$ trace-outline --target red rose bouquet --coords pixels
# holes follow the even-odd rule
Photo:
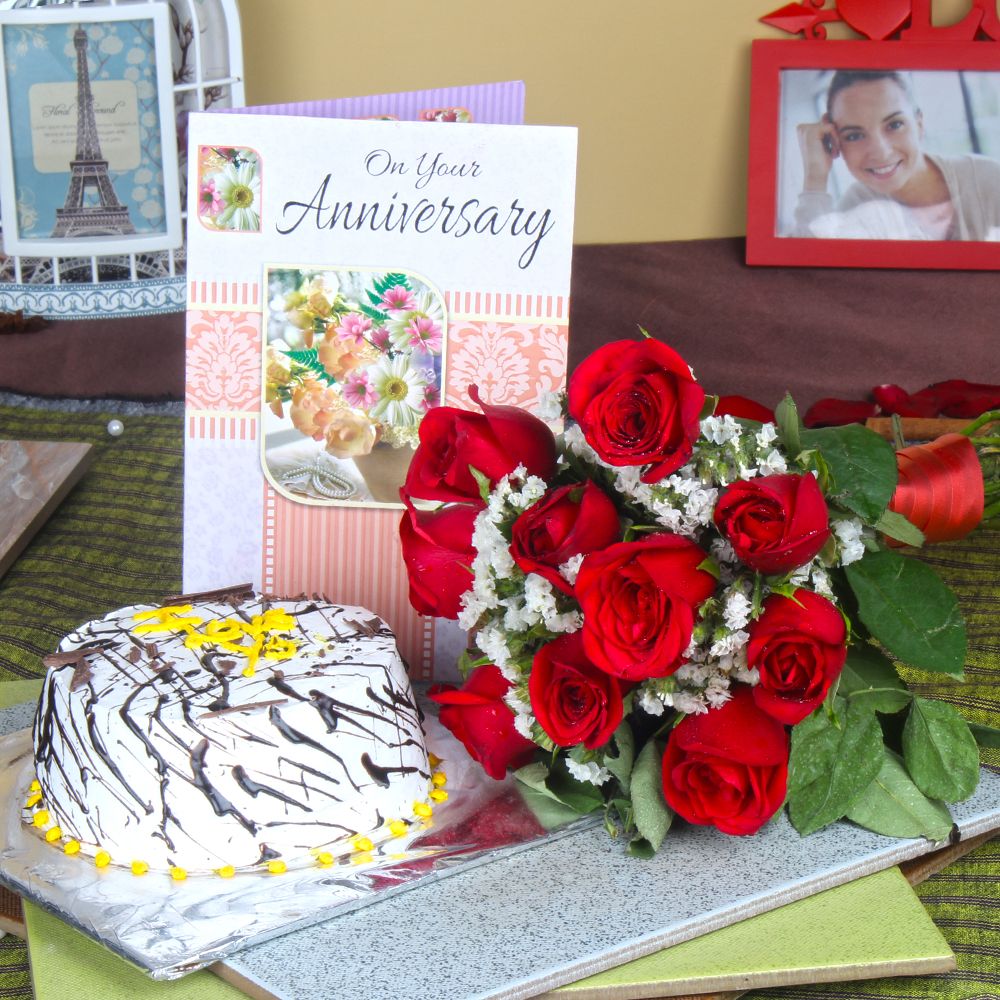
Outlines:
[[[805,429],[788,398],[770,421],[759,408],[721,415],[675,351],[649,338],[605,345],[578,367],[551,417],[569,416],[568,428],[558,439],[543,420],[514,407],[487,405],[471,390],[481,412],[440,407],[427,414],[404,490],[401,538],[414,606],[423,613],[455,618],[475,636],[476,649],[463,660],[464,686],[431,689],[445,724],[493,778],[513,769],[542,818],[555,820],[604,808],[609,831],[625,835],[634,854],[657,850],[674,815],[733,834],[753,834],[787,803],[791,823],[804,835],[844,816],[880,833],[944,839],[952,826],[946,803],[966,799],[977,787],[979,759],[973,731],[954,708],[911,695],[893,661],[961,677],[965,658],[965,631],[955,598],[931,568],[898,548],[969,531],[984,515],[984,476],[975,447],[962,435],[931,455],[902,452],[860,425]],[[974,727],[993,743],[997,733]]]

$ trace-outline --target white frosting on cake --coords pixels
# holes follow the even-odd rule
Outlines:
[[[61,836],[78,840],[85,853],[108,852],[114,864],[147,863],[151,869],[179,868],[192,873],[259,865],[278,858],[290,863],[321,851],[344,852],[355,834],[388,835],[386,824],[396,820],[414,821],[414,804],[427,802],[430,772],[418,710],[391,630],[369,611],[308,601],[212,600],[172,609],[126,608],[87,624],[63,640],[61,651],[85,650],[76,662],[49,669],[34,726],[34,747],[41,802]]]

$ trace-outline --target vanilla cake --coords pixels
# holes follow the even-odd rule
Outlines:
[[[85,625],[65,638],[49,665],[33,730],[36,777],[26,803],[26,820],[55,845],[136,871],[170,870],[174,876],[263,868],[279,873],[290,863],[335,857],[384,837],[400,836],[430,813],[431,776],[419,712],[391,630],[366,609],[306,601],[214,597],[181,599],[166,607],[128,607]]]

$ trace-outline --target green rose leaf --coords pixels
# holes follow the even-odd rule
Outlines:
[[[863,623],[892,655],[911,666],[963,677],[966,649],[965,627],[955,596],[930,567],[914,558],[906,558],[892,550],[865,554],[860,560],[846,567],[845,574],[858,602],[858,613]]]
[[[904,761],[911,777],[921,792],[931,798],[951,802],[965,801],[975,791],[979,777],[979,757],[977,744],[966,721],[953,706],[943,702],[915,697],[903,731],[902,742]]]
[[[580,814],[546,793],[537,790],[525,784],[519,784],[518,790],[521,797],[541,826],[547,831],[554,830],[580,818]]]
[[[906,545],[917,547],[924,545],[925,536],[923,532],[902,515],[886,509],[876,523],[875,527],[884,534]]]
[[[833,490],[830,499],[859,516],[869,524],[875,524],[886,509],[897,484],[897,470],[894,450],[888,442],[872,431],[858,424],[802,431],[801,438],[803,448],[819,450],[833,477]]]
[[[600,788],[590,783],[578,780],[570,774],[563,759],[559,758],[553,766],[546,781],[546,786],[549,792],[565,805],[576,811],[579,815],[584,815],[603,807],[604,799]]]
[[[639,836],[635,839],[647,841],[654,852],[658,850],[671,824],[673,815],[664,799],[662,785],[662,748],[652,738],[644,746],[637,757],[631,778],[631,796],[634,822]]]
[[[943,841],[950,835],[953,823],[947,808],[940,802],[926,797],[912,781],[899,757],[885,748],[881,767],[877,776],[847,813],[848,819],[874,832],[888,836],[907,838],[923,836],[933,841]]]
[[[979,746],[985,748],[1000,749],[1000,729],[976,723],[969,723],[970,731]]]
[[[650,842],[638,836],[627,845],[626,852],[631,856],[643,860],[649,860],[655,855],[656,850]]]
[[[895,713],[906,707],[911,702],[911,695],[890,661],[872,645],[865,643],[849,647],[847,659],[840,678],[840,693],[852,701],[864,702],[871,710],[887,713]]]
[[[519,783],[518,789],[522,797],[544,828],[549,829],[560,826],[603,806],[603,797],[599,789],[592,785],[577,781],[566,771],[564,763],[559,759],[551,770],[544,762],[533,762],[515,771],[514,775]]]
[[[883,746],[881,729],[871,707],[861,702],[848,702],[837,698],[836,707],[839,724],[821,708],[793,728],[789,770],[789,817],[796,830],[803,836],[815,831],[842,817],[869,785],[879,771]]]
[[[550,771],[543,762],[533,762],[515,771],[514,775],[518,782],[517,787],[520,795],[544,829],[551,830],[579,818],[580,813],[559,801],[545,784]]]
[[[623,791],[628,795],[635,754],[634,739],[631,728],[627,722],[622,722],[616,730],[613,736],[613,747],[617,752],[613,757],[609,751],[605,754],[604,765],[618,781]]]

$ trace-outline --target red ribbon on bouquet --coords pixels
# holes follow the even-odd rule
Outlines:
[[[897,452],[898,484],[889,506],[891,510],[904,516],[922,531],[928,543],[957,540],[969,534],[982,520],[985,499],[982,468],[975,448],[969,437],[951,432],[925,444],[912,445]]]

